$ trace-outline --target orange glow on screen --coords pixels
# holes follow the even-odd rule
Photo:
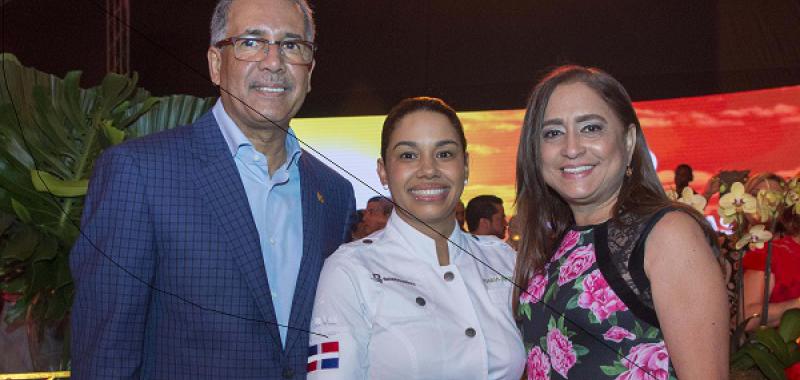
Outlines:
[[[702,191],[708,178],[721,170],[737,170],[750,169],[753,173],[771,171],[786,177],[800,172],[800,85],[782,88],[677,99],[637,102],[635,106],[651,150],[657,158],[657,170],[664,187],[673,187],[673,170],[678,164],[687,163],[694,168],[694,180],[691,185],[697,193]],[[495,194],[504,199],[509,215],[514,199],[516,152],[524,110],[459,112],[465,129],[470,157],[470,181],[462,197],[465,202],[479,194]],[[380,147],[380,133],[384,115],[351,117],[303,119],[295,119],[292,126],[298,137],[377,190],[388,195],[381,186],[375,170]],[[354,183],[358,208],[363,207],[374,192],[347,174],[343,174]]]

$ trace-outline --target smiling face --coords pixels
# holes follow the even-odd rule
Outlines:
[[[626,167],[630,161],[635,141],[635,128],[626,128],[605,101],[593,90],[581,82],[558,85],[550,97],[545,111],[540,137],[540,159],[542,176],[547,185],[553,189],[568,203],[578,224],[599,223],[609,218],[624,178]]]
[[[378,159],[378,174],[383,184],[388,185],[393,199],[398,206],[398,215],[411,225],[423,233],[430,236],[435,235],[425,224],[448,236],[454,226],[454,209],[460,198],[467,174],[466,163],[466,154],[454,127],[446,116],[440,113],[424,110],[410,112],[397,122],[386,147],[385,160]],[[403,210],[419,218],[424,224],[408,214]]]
[[[287,127],[290,120],[299,110],[310,88],[310,79],[313,65],[288,65],[280,54],[277,46],[270,45],[267,58],[259,62],[250,62],[237,60],[234,55],[233,46],[226,46],[222,48],[210,47],[207,54],[211,79],[220,89],[220,96],[225,110],[249,138],[252,133],[272,126],[260,113],[281,126]],[[303,13],[298,5],[288,0],[237,0],[231,4],[226,27],[226,37],[242,37],[246,36],[262,38],[274,41],[289,40],[304,40],[305,30]]]

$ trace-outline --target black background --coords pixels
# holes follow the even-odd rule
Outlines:
[[[568,62],[601,67],[622,81],[635,100],[659,99],[800,84],[800,0],[720,1],[626,1],[510,0],[499,2],[464,0],[312,0],[317,22],[319,51],[310,94],[299,116],[330,116],[383,113],[405,96],[429,95],[442,97],[459,111],[522,108],[532,85],[551,66]],[[141,75],[140,85],[156,95],[183,93],[207,97],[217,93],[207,78],[208,24],[215,0],[131,0],[131,68]],[[83,87],[98,83],[105,71],[105,0],[6,0],[3,8],[5,51],[16,54],[22,63],[61,76],[74,69],[84,70]]]

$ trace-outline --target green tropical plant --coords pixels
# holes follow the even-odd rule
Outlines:
[[[23,317],[41,327],[62,323],[68,315],[74,293],[68,262],[69,251],[79,234],[79,224],[83,203],[94,162],[102,150],[130,138],[191,122],[212,106],[213,99],[179,95],[156,98],[136,86],[139,77],[134,73],[131,77],[109,73],[98,86],[86,90],[79,87],[81,72],[71,71],[62,79],[22,66],[13,55],[3,53],[0,90],[0,291],[22,295],[6,313],[9,323]]]
[[[200,98],[189,95],[171,95],[158,98],[159,102],[155,107],[148,112],[144,114],[129,127],[127,131],[131,137],[137,137],[160,131],[178,126],[192,123],[210,109],[214,104],[217,98]]]
[[[741,262],[747,248],[756,249],[767,247],[764,276],[764,291],[761,312],[745,319],[743,305],[739,304],[736,317],[736,328],[731,337],[731,370],[738,371],[756,368],[769,380],[779,380],[786,379],[785,370],[800,362],[800,349],[797,344],[800,333],[800,309],[792,309],[784,312],[777,328],[767,326],[769,309],[770,289],[769,285],[771,268],[773,236],[779,217],[786,209],[797,215],[800,210],[800,177],[796,176],[779,189],[761,189],[755,196],[746,193],[744,185],[739,182],[733,183],[726,194],[721,194],[718,211],[723,223],[732,223],[733,233],[727,236],[723,244],[738,262],[736,277],[737,299],[740,304],[743,297],[743,267]],[[746,329],[751,319],[759,317],[759,327],[747,334]]]
[[[763,326],[758,328],[749,338],[731,357],[731,369],[745,370],[756,366],[769,380],[779,380],[786,379],[784,369],[800,362],[800,350],[797,341],[800,336],[800,309],[791,309],[784,313],[778,328],[767,327]]]

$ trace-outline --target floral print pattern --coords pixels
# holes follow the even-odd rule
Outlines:
[[[578,244],[581,235],[578,231],[570,230],[565,236],[561,244],[555,254],[551,260],[551,262],[557,261],[568,251],[574,248]]]
[[[567,379],[567,372],[575,365],[577,358],[576,352],[574,351],[573,346],[569,339],[558,329],[554,328],[549,331],[547,335],[547,350],[551,363],[553,369],[563,377]]]
[[[528,355],[526,367],[527,377],[530,380],[550,380],[550,370],[551,368],[549,360],[540,347],[534,347]]]
[[[663,341],[656,343],[645,343],[637,345],[630,350],[622,364],[628,369],[615,379],[624,380],[665,380],[669,379],[669,356]]]
[[[523,292],[520,296],[520,303],[526,304],[529,303],[536,303],[540,301],[543,296],[548,283],[547,277],[540,273],[531,278],[529,282],[526,292]]]
[[[603,334],[603,339],[617,343],[618,343],[625,339],[633,340],[636,339],[636,335],[622,327],[616,326],[612,326],[607,332]]]
[[[583,293],[578,297],[578,306],[585,309],[589,309],[593,314],[595,319],[602,322],[607,319],[615,312],[628,310],[626,306],[611,289],[599,270],[595,270],[582,280]]]
[[[553,257],[545,268],[530,279],[526,292],[521,293],[519,312],[523,319],[522,330],[528,354],[526,366],[527,379],[618,379],[622,380],[675,379],[675,374],[660,330],[637,318],[617,295],[599,268],[596,255],[593,228],[581,229],[572,229],[566,233]]]
[[[580,247],[572,252],[561,266],[559,272],[559,276],[557,282],[559,286],[563,285],[575,279],[581,275],[595,263],[594,247],[590,244],[584,247]]]

